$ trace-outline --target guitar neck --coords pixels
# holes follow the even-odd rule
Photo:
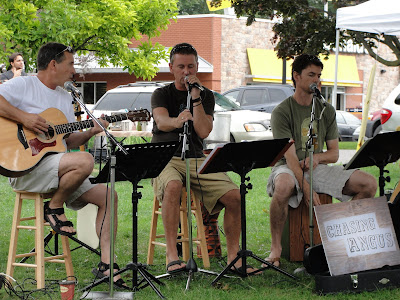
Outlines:
[[[78,130],[94,127],[94,123],[92,119],[88,120],[81,121],[57,125],[55,125],[55,129],[57,134],[64,134],[71,133]],[[112,123],[127,120],[128,118],[128,113],[122,113],[117,115],[109,116],[102,117],[102,119],[106,120],[107,122]]]

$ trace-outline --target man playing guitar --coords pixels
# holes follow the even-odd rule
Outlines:
[[[51,200],[45,203],[45,218],[50,224],[54,231],[62,235],[70,236],[76,233],[72,223],[65,216],[63,207],[64,202],[68,208],[77,210],[90,203],[99,207],[96,222],[96,231],[100,238],[101,258],[98,268],[92,271],[100,278],[110,274],[110,205],[106,205],[110,195],[106,186],[91,184],[88,178],[94,167],[93,157],[88,152],[71,152],[46,155],[29,173],[17,178],[10,178],[10,185],[17,190],[23,190],[51,195]],[[29,130],[38,134],[48,134],[49,126],[46,119],[38,114],[49,108],[56,108],[65,114],[68,122],[75,122],[74,112],[69,93],[62,88],[65,82],[71,80],[75,74],[74,63],[74,51],[71,47],[56,43],[47,43],[40,48],[37,59],[37,76],[18,77],[8,81],[0,86],[0,117],[6,118],[21,124]],[[69,149],[76,148],[85,143],[93,136],[102,131],[96,122],[91,129],[82,132],[74,131],[62,141]],[[117,286],[125,285],[119,275],[113,278]],[[115,214],[115,235],[117,230],[117,213]],[[115,193],[115,212],[117,212],[117,196]],[[100,120],[104,126],[108,126],[108,121]],[[115,264],[114,273],[119,267]]]

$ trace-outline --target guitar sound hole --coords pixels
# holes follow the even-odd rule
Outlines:
[[[50,140],[54,137],[55,133],[55,131],[53,127],[51,126],[48,127],[48,132],[40,134],[38,134],[38,138],[42,139],[43,140]]]

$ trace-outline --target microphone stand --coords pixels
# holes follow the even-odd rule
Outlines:
[[[186,265],[186,270],[187,268],[189,274],[186,286],[186,290],[188,290],[192,279],[194,274],[198,270],[197,265],[193,257],[193,249],[192,226],[191,199],[190,188],[190,158],[188,157],[189,149],[189,120],[187,120],[184,125],[183,136],[183,140],[181,158],[183,160],[185,160],[186,166],[186,183],[187,205],[187,217],[188,227],[189,249],[189,255],[190,253],[189,259]],[[187,97],[187,109],[190,110],[191,106],[191,101],[190,88],[189,86]]]
[[[313,235],[314,231],[313,218],[313,164],[314,144],[314,140],[317,139],[317,134],[313,132],[313,123],[316,119],[317,121],[321,120],[323,113],[326,107],[326,102],[322,95],[318,95],[314,91],[312,102],[312,106],[311,117],[309,127],[308,138],[306,146],[308,150],[310,160],[309,161],[309,166],[310,166],[309,170],[310,178],[309,183],[310,189],[309,212],[309,218],[310,240],[310,247],[313,247]],[[322,102],[324,106],[318,119],[315,118],[315,100],[320,97]]]
[[[72,90],[71,94],[74,100],[80,104],[84,108],[86,112],[94,122],[95,122],[101,127],[108,139],[111,154],[110,159],[110,206],[111,204],[110,212],[111,216],[110,217],[110,267],[109,284],[110,288],[109,293],[110,294],[104,295],[104,298],[113,298],[114,294],[114,283],[112,274],[114,274],[113,269],[111,269],[114,265],[114,216],[115,212],[114,209],[114,205],[115,197],[114,199],[115,183],[115,174],[116,160],[115,151],[117,146],[124,154],[124,155],[128,155],[128,153],[116,139],[109,132],[102,124],[89,110],[85,105],[82,100],[80,94],[73,91]],[[96,298],[103,298],[103,296],[93,296]],[[104,294],[99,292],[97,293]]]
[[[309,164],[310,168],[309,169],[310,177],[309,184],[310,188],[309,211],[309,219],[310,239],[310,247],[314,246],[313,245],[313,234],[314,230],[313,221],[313,161],[314,145],[314,141],[317,137],[317,135],[313,133],[313,123],[315,119],[315,101],[316,95],[313,95],[312,102],[312,108],[310,121],[309,128],[307,144],[306,148],[308,149],[309,157]]]

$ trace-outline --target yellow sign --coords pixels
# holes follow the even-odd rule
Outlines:
[[[231,1],[229,0],[223,0],[221,1],[221,5],[216,7],[217,6],[211,6],[211,0],[206,0],[206,1],[209,11],[216,11],[222,9],[231,7]]]

